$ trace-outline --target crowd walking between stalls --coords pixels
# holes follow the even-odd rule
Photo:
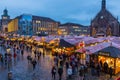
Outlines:
[[[23,55],[24,57],[24,52],[25,50],[31,52],[32,52],[33,48],[32,50],[32,46],[29,46],[23,42],[17,42],[19,41],[14,42],[10,41],[6,41],[2,44],[1,45],[0,47],[5,50],[3,51],[5,52],[0,53],[0,59],[1,67],[7,69],[8,69],[8,71],[12,70],[12,66],[15,65],[20,64],[16,62],[19,62],[17,61],[24,60],[24,59]],[[33,68],[34,70],[37,63],[34,57],[30,57],[32,56],[32,54],[28,54],[27,58],[29,62],[29,59],[32,65],[33,65]],[[35,57],[38,56],[38,60],[41,54],[41,52],[38,53],[38,55],[36,51],[34,51],[35,55]]]
[[[54,60],[52,61],[54,61],[54,65],[52,65],[51,74],[51,76],[53,80],[57,80],[59,77],[59,80],[63,80],[63,73],[65,72],[67,73],[66,78],[68,80],[76,80],[74,79],[81,80],[90,80],[89,77],[88,72],[90,71],[88,70],[89,68],[91,72],[90,72],[92,76],[96,76],[100,77],[100,74],[102,70],[106,70],[106,72],[108,72],[107,65],[108,64],[104,64],[104,66],[101,62],[97,62],[97,64],[93,59],[90,63],[86,62],[86,64],[82,64],[80,63],[80,59],[79,55],[74,53],[75,54],[68,55],[65,53],[64,52],[60,54],[56,52],[53,56]],[[32,54],[33,53],[27,55],[29,56],[26,57],[28,61],[28,64],[32,64],[33,70],[37,69],[36,68],[36,65],[39,61],[42,55],[43,55],[44,58],[45,54],[41,52],[38,48],[32,45],[25,44],[24,42],[20,42],[16,41],[17,42],[8,41],[6,41],[0,46],[4,48],[6,52],[5,53],[1,53],[0,59],[1,63],[1,67],[5,68],[6,69],[11,70],[12,68],[12,64],[17,65],[17,62],[20,60],[24,60],[24,53],[25,49],[26,51],[35,52]],[[110,74],[110,78],[112,78],[112,75],[113,71],[111,67],[109,72]],[[60,76],[57,78],[56,74]],[[67,71],[64,71],[64,67],[65,69]],[[80,76],[75,76],[75,75],[79,75]],[[104,67],[104,69],[101,68]],[[78,78],[75,78],[76,77]]]
[[[63,70],[64,66],[67,74],[67,76],[66,74],[67,80],[93,80],[89,78],[91,77],[90,76],[94,77],[94,76],[98,78],[100,78],[101,74],[104,72],[105,74],[109,74],[109,79],[112,79],[113,73],[114,75],[113,70],[113,69],[111,66],[109,69],[107,62],[103,63],[100,61],[96,61],[93,59],[91,59],[89,63],[87,61],[85,64],[81,64],[81,63],[80,59],[79,54],[73,53],[75,54],[67,55],[64,53],[61,54],[55,53],[54,58],[54,63],[55,63],[53,67],[51,72],[52,74],[53,79],[56,80],[56,76],[57,70],[59,75],[59,80],[62,80],[62,76],[64,71],[63,72],[64,68]],[[77,75],[79,76],[76,76]]]

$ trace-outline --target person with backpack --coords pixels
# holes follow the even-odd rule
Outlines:
[[[56,68],[57,67],[53,66],[51,71],[52,75],[52,79],[53,77],[54,79],[55,80],[56,76]]]

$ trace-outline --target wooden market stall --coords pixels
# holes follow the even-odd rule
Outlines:
[[[65,54],[70,55],[72,52],[73,51],[75,50],[75,46],[71,44],[63,39],[60,39],[58,43],[58,47],[57,47],[52,50],[53,52],[53,53],[57,51],[57,53],[62,54],[63,53],[67,53]]]
[[[117,48],[112,46],[110,46],[108,47],[103,49],[93,54],[97,54],[98,58],[98,62],[100,62],[101,61],[104,66],[104,63],[107,63],[108,65],[108,71],[109,73],[109,68],[112,67],[114,75],[115,74],[116,74],[120,72],[120,49]],[[103,67],[103,66],[102,65],[102,67]]]
[[[106,42],[108,43],[104,42],[106,43],[101,43],[93,46],[89,46],[81,48],[75,51],[81,53],[80,55],[81,57],[80,56],[81,62],[82,64],[86,64],[84,63],[86,62],[90,63],[90,58],[92,57],[96,57],[92,54],[94,53],[109,46],[110,46],[110,43]]]

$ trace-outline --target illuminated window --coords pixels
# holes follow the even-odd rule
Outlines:
[[[80,32],[82,30],[78,29],[76,29],[74,30]]]
[[[77,26],[73,26],[73,28],[80,28]]]
[[[36,23],[41,23],[41,21],[37,20],[36,19]]]
[[[87,30],[83,30],[83,32],[87,32]]]
[[[65,29],[61,29],[61,31],[67,31]]]

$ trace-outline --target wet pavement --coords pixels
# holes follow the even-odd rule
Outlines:
[[[13,65],[11,69],[11,70],[13,74],[13,80],[53,80],[51,77],[51,70],[53,63],[54,65],[53,61],[53,57],[51,56],[51,52],[49,52],[47,51],[45,56],[43,57],[42,55],[39,61],[37,61],[37,65],[35,70],[33,70],[33,68],[31,64],[32,63],[28,63],[27,56],[29,54],[33,55],[32,56],[34,55],[33,52],[29,52],[25,51],[23,52],[25,53],[23,59],[21,55],[19,62],[18,60],[16,64],[13,63]],[[102,73],[100,77],[91,76],[90,74],[90,70],[89,69],[88,78],[87,80],[109,80],[109,75],[104,74]],[[4,68],[0,66],[0,80],[8,80],[7,77],[8,69]],[[62,80],[66,80],[66,74],[65,65],[64,67],[64,71],[63,78]],[[76,74],[72,80],[79,80],[78,78],[78,74],[77,76]],[[4,49],[3,49],[0,47],[1,54],[2,53],[4,54],[5,53]],[[119,75],[117,76],[113,76],[113,79],[110,80],[115,80],[115,78],[119,76]],[[57,78],[56,80],[58,80],[58,73],[57,75],[56,79]],[[42,49],[41,51],[43,51]]]

